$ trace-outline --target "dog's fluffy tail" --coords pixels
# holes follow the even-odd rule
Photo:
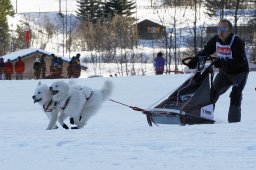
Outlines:
[[[110,96],[112,93],[114,87],[112,82],[110,80],[106,80],[104,83],[104,84],[101,90],[102,96],[102,100],[105,101],[106,101],[109,96],[110,98]]]

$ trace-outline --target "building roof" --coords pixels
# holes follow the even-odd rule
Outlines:
[[[24,49],[10,53],[3,56],[0,56],[1,57],[5,59],[3,60],[7,61],[9,58],[11,62],[14,61],[18,59],[18,57],[25,58],[31,56],[31,54],[38,53],[45,54],[49,57],[53,57],[50,55],[54,53],[45,50],[32,48],[27,48],[29,49]],[[68,63],[71,59],[70,58],[61,56],[55,55],[56,57],[60,57],[64,60],[63,61]],[[81,68],[84,70],[87,70],[87,67],[86,67],[81,64]]]
[[[49,56],[54,53],[45,50],[32,48],[27,48],[29,49],[24,49],[10,53],[0,57],[3,57],[5,60],[6,62],[9,58],[12,61],[16,60],[19,57],[24,58],[30,56],[31,54],[38,53],[45,54]],[[55,56],[60,57],[65,61],[69,62],[70,60],[69,58],[61,56],[57,56],[57,55]]]
[[[148,21],[154,23],[163,27],[166,27],[162,24],[165,24],[158,21],[150,19],[140,19],[142,20],[138,20],[137,23],[137,24],[141,23],[145,21]]]

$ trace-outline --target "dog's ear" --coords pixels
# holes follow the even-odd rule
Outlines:
[[[41,81],[39,81],[38,84],[39,87],[41,85]]]

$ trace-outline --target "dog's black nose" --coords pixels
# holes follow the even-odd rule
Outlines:
[[[35,99],[35,95],[34,96],[33,94],[32,99]]]
[[[50,90],[52,90],[52,87],[49,87]]]

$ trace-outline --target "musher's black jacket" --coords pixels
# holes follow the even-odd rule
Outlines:
[[[232,53],[232,58],[234,59],[225,60],[227,61],[223,62],[220,69],[225,72],[229,74],[237,74],[243,72],[249,72],[248,60],[247,59],[245,52],[245,43],[237,36],[236,36],[231,47]],[[229,34],[228,40],[227,42],[223,42],[218,36],[219,35],[214,36],[213,38],[209,40],[207,44],[202,51],[197,54],[200,56],[208,56],[214,54],[216,51],[216,42],[218,42],[222,45],[229,45],[231,42],[233,34],[231,34],[230,36]]]

